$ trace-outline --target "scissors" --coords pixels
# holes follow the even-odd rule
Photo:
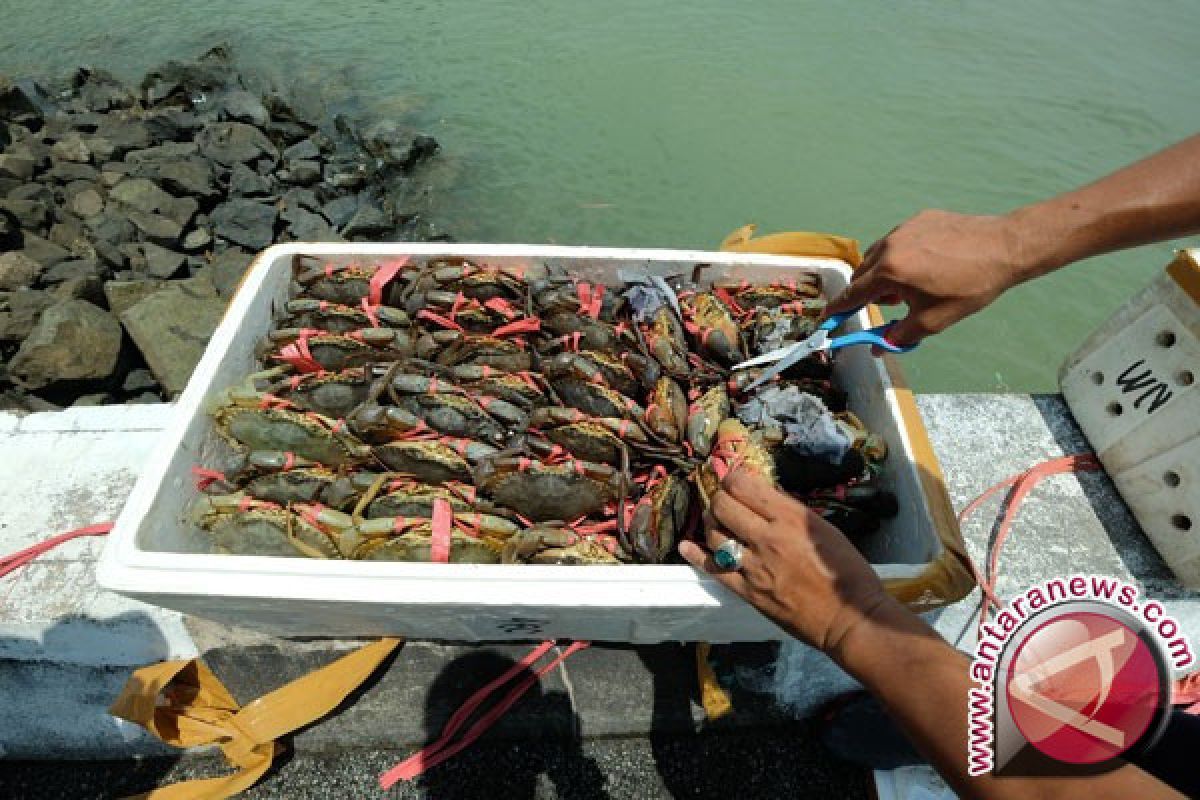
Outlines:
[[[851,345],[872,345],[891,353],[905,353],[915,349],[916,345],[900,346],[889,341],[885,334],[894,322],[863,330],[836,336],[831,335],[833,331],[862,310],[861,306],[848,311],[832,315],[819,325],[816,331],[804,340],[739,363],[732,368],[738,370],[772,364],[768,369],[747,387],[746,391],[752,390],[769,381],[802,359],[818,351],[834,351]]]

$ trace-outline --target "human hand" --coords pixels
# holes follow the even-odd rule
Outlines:
[[[707,549],[694,542],[680,542],[679,552],[691,565],[708,572],[794,636],[835,656],[846,635],[861,622],[883,607],[894,604],[871,567],[843,534],[809,509],[749,470],[739,469],[728,474],[713,497],[705,517]],[[746,547],[741,570],[725,572],[715,565],[710,552],[732,535]]]
[[[872,302],[907,303],[908,315],[895,323],[888,331],[888,339],[899,346],[912,345],[990,304],[1003,292],[1020,281],[1019,238],[1010,217],[973,216],[928,209],[907,220],[868,249],[848,288],[828,305],[826,314],[841,313]]]

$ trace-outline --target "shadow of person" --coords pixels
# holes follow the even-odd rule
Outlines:
[[[597,765],[582,752],[579,722],[558,668],[535,682],[519,701],[472,745],[439,766],[431,768],[417,778],[419,788],[430,798],[504,797],[516,800],[538,796],[539,776],[545,775],[559,797],[582,798],[605,798],[604,777]],[[445,665],[427,691],[424,718],[427,745],[438,740],[451,716],[478,691],[517,664],[506,646],[476,648]],[[452,741],[456,741],[515,686],[535,674],[525,667],[510,681],[493,693],[469,716]],[[525,648],[510,648],[514,655]]]
[[[79,615],[66,615],[40,633],[28,636],[0,636],[0,758],[0,797],[17,799],[62,796],[97,799],[122,797],[155,788],[181,756],[137,727],[108,715],[108,710],[135,668],[176,656],[155,620],[143,612],[130,611],[99,620]],[[152,757],[113,763],[150,753]]]

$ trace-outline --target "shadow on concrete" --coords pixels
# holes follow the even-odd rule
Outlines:
[[[1106,473],[1102,471],[1076,473],[1088,503],[1114,544],[1116,553],[1134,578],[1143,585],[1169,584],[1175,582],[1172,573],[1152,546]],[[1092,448],[1061,396],[1056,394],[1031,395],[1034,404],[1052,435],[1065,454],[1092,453]]]
[[[106,713],[136,667],[166,658],[170,649],[153,619],[141,612],[127,612],[105,620],[93,620],[74,615],[61,618],[39,637],[0,637],[0,754],[8,760],[0,760],[0,797],[17,799],[68,796],[83,798],[118,798],[155,788],[180,757],[162,745],[162,756],[133,762],[95,782],[88,781],[86,770],[77,776],[71,764],[78,760],[122,759],[154,749],[150,735]]]
[[[517,800],[545,795],[538,790],[539,776],[544,774],[558,796],[588,800],[608,797],[604,789],[605,778],[598,765],[582,751],[579,721],[564,685],[560,691],[546,688],[557,680],[558,669],[538,681],[527,667],[501,689],[488,696],[457,733],[461,735],[524,679],[535,679],[532,687],[495,726],[488,729],[478,741],[490,755],[484,769],[471,768],[455,757],[417,777],[417,786],[429,798],[502,797]],[[437,741],[450,718],[475,692],[509,670],[517,661],[493,648],[474,650],[454,659],[444,667],[427,690],[424,722],[427,745]],[[552,754],[543,744],[550,739],[556,746]],[[507,751],[500,751],[500,742],[509,739]]]

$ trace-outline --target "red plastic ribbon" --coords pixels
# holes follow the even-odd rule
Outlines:
[[[514,334],[535,333],[540,331],[540,320],[536,318],[525,318],[501,326],[495,329],[491,334],[496,337],[501,337]]]
[[[443,498],[436,498],[433,503],[431,522],[432,533],[431,538],[431,561],[437,563],[449,563],[451,544],[451,535],[454,519],[453,509],[448,501]]]
[[[589,642],[573,642],[560,655],[535,671],[530,668],[553,648],[554,641],[545,641],[501,675],[474,693],[451,717],[437,740],[381,775],[379,781],[381,787],[386,790],[402,780],[410,780],[443,762],[470,746],[513,706],[544,675],[555,668],[571,655],[589,646]],[[471,715],[490,695],[520,676],[520,678],[500,701],[485,713],[452,745],[450,741]]]
[[[380,265],[369,280],[369,289],[368,298],[370,305],[377,306],[382,304],[383,292],[384,288],[407,264],[409,259],[406,255]]]
[[[308,346],[307,337],[302,336],[293,343],[288,345],[281,350],[276,358],[290,364],[299,371],[306,373],[322,371],[323,367],[312,356]]]
[[[5,556],[0,557],[0,578],[6,576],[17,569],[26,565],[45,553],[68,541],[85,536],[98,536],[108,534],[112,529],[114,523],[106,522],[83,527],[58,535],[27,548]]]

